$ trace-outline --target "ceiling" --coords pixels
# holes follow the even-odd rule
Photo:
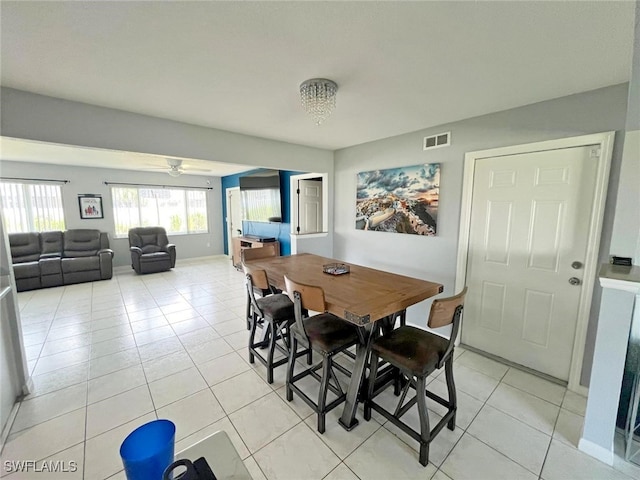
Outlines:
[[[188,175],[211,176],[225,176],[243,172],[255,168],[241,165],[204,160],[176,157],[168,157],[144,153],[131,152],[64,145],[5,137],[0,137],[0,144],[1,160],[23,162],[30,162],[63,165],[142,171],[165,173],[169,171],[167,160],[172,159],[182,160],[182,174]]]
[[[171,2],[34,2],[1,1],[1,84],[12,88],[194,124],[332,150],[476,116],[628,81],[630,76],[635,2],[482,2],[372,2],[247,2],[243,1]],[[339,83],[336,112],[318,127],[301,109],[298,91],[300,82],[313,77],[327,77]]]

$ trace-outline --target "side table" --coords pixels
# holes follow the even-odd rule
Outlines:
[[[182,459],[187,459],[194,461],[200,457],[204,457],[218,480],[253,480],[239,455],[225,431],[218,431],[196,443],[175,454],[175,460]]]

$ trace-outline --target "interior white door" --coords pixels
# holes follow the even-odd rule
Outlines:
[[[236,187],[227,189],[227,226],[228,230],[227,241],[228,242],[227,249],[231,257],[233,250],[233,245],[232,238],[237,237],[242,235],[242,208],[239,188]]]
[[[474,176],[467,271],[468,292],[462,331],[462,342],[476,348],[563,380],[568,380],[577,321],[582,279],[597,169],[597,153],[593,159],[595,147],[583,146],[476,160]]]
[[[318,180],[298,180],[298,229],[297,233],[301,234],[322,232],[322,223],[323,219],[322,204],[322,181]]]

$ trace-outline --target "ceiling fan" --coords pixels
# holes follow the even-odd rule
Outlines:
[[[169,170],[167,172],[170,176],[175,177],[177,177],[181,175],[184,171],[182,165],[182,160],[167,158],[167,162],[169,166]]]
[[[165,170],[170,176],[174,177],[178,177],[186,172],[184,170],[195,171],[209,172],[209,169],[195,168],[187,165],[183,165],[183,159],[166,158],[168,169],[165,167],[156,167],[158,166],[146,167],[149,169],[156,169]]]

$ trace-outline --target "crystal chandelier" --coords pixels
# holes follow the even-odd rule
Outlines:
[[[336,94],[338,87],[336,83],[330,80],[321,78],[314,78],[303,82],[300,86],[301,101],[304,108],[315,120],[317,125],[320,125],[332,112],[335,107],[336,101]]]

